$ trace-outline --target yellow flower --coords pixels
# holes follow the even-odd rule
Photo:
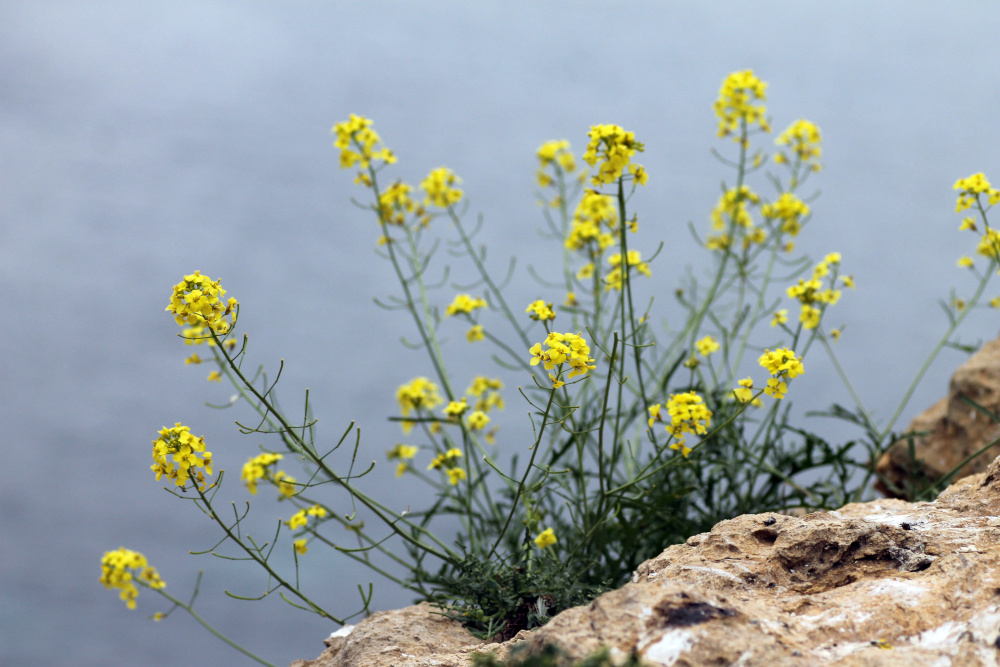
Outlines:
[[[216,371],[211,371],[207,379],[208,381],[212,381],[221,382],[222,376],[220,372]]]
[[[477,342],[483,340],[485,336],[483,326],[477,324],[470,328],[466,333],[466,337],[469,342]]]
[[[449,169],[444,166],[431,171],[427,177],[421,182],[421,188],[427,193],[424,202],[425,206],[433,205],[443,208],[449,207],[459,202],[463,195],[463,191],[453,186],[461,180]]]
[[[764,132],[770,132],[770,127],[765,117],[766,109],[763,104],[755,105],[754,100],[766,101],[766,84],[756,77],[751,69],[740,72],[733,72],[725,79],[713,108],[719,118],[719,137],[735,134],[734,140],[740,141],[742,128],[757,124]]]
[[[788,312],[786,309],[782,309],[775,312],[772,317],[771,324],[771,328],[787,322],[788,316]]]
[[[715,351],[720,350],[720,344],[710,336],[705,336],[705,337],[697,341],[696,344],[698,351],[702,356],[708,356]]]
[[[537,154],[540,164],[537,174],[537,179],[540,186],[545,187],[554,184],[554,179],[544,169],[551,167],[559,176],[562,172],[571,173],[576,170],[575,157],[571,151],[569,142],[565,140],[547,141],[539,147]]]
[[[458,313],[468,314],[487,305],[486,301],[482,298],[478,297],[474,298],[467,294],[458,294],[450,305],[446,309],[445,317],[449,317]]]
[[[977,227],[974,218],[970,217],[964,217],[960,225],[959,230],[962,231],[968,229],[973,231],[977,231]]]
[[[786,383],[776,378],[768,379],[767,384],[764,389],[764,393],[777,399],[780,399],[784,397],[787,390]]]
[[[526,310],[531,319],[540,321],[553,320],[555,319],[556,315],[552,307],[552,303],[547,303],[542,300],[536,300],[530,304]]]
[[[281,497],[293,497],[296,493],[295,478],[282,471],[277,471],[273,477],[273,482],[279,487],[279,493]]]
[[[307,542],[307,538],[302,538],[294,541],[293,543],[295,552],[300,555],[304,554],[308,551]]]
[[[783,193],[774,204],[766,204],[761,207],[761,213],[765,218],[781,221],[780,230],[792,236],[796,236],[802,228],[802,219],[810,214],[810,207],[792,193]]]
[[[820,166],[818,162],[821,155],[821,135],[818,127],[810,121],[799,119],[786,129],[776,140],[775,144],[789,146],[802,165],[808,165],[811,170],[819,172]],[[777,163],[788,163],[788,158],[783,152],[774,158]]]
[[[394,448],[387,453],[387,458],[390,460],[396,459],[405,460],[413,459],[418,452],[418,447],[401,444],[397,444]]]
[[[467,401],[464,397],[459,401],[450,401],[447,406],[443,410],[444,414],[449,417],[455,418],[459,417],[467,411],[469,408]]]
[[[115,588],[119,590],[119,596],[126,604],[129,609],[135,609],[138,592],[135,582],[138,581],[155,590],[164,588],[165,584],[158,574],[155,568],[148,565],[146,558],[140,553],[122,547],[115,551],[105,552],[101,561],[101,574],[99,581],[108,589]]]
[[[831,336],[835,342],[839,340],[843,332],[839,329],[833,329],[829,332]]]
[[[397,400],[404,417],[408,416],[412,411],[424,408],[429,410],[444,401],[438,393],[438,389],[436,385],[425,377],[417,377],[408,384],[402,385],[397,389]],[[413,423],[404,421],[401,426],[406,434],[412,429]]]
[[[614,268],[605,276],[606,290],[614,289],[621,290],[623,279],[623,273],[621,267],[622,261],[622,257],[620,253],[615,253],[608,258],[608,262]],[[652,275],[647,263],[641,261],[641,253],[637,250],[629,250],[627,254],[627,264],[633,268],[637,272],[648,277]]]
[[[394,163],[396,159],[391,150],[385,147],[377,133],[371,129],[373,122],[369,119],[354,114],[350,114],[349,120],[336,124],[331,131],[338,136],[333,145],[340,150],[340,165],[341,169],[353,167],[356,163],[360,169],[367,169],[373,161],[382,161],[388,164]]]
[[[552,528],[547,528],[538,535],[534,540],[535,544],[541,549],[546,548],[556,543],[557,539]]]
[[[594,267],[594,263],[587,263],[580,269],[576,275],[577,279],[581,280],[589,278],[593,275]]]
[[[466,479],[466,473],[464,469],[459,467],[455,467],[446,470],[450,484],[454,486],[458,484],[461,481]]]
[[[961,256],[957,262],[957,266],[961,268],[972,268],[974,265],[974,261],[971,257],[965,256]]]
[[[592,167],[598,166],[598,173],[591,178],[592,185],[610,184],[618,180],[636,152],[644,152],[643,143],[635,141],[634,133],[628,132],[616,125],[599,125],[591,126],[588,136],[590,140],[582,158]],[[646,179],[644,170],[639,176],[636,169],[632,169],[633,178],[644,185]]]
[[[251,494],[256,495],[257,491],[257,482],[261,479],[266,479],[269,473],[268,468],[282,459],[282,454],[268,453],[265,452],[255,457],[251,457],[242,468],[241,478],[246,484]]]
[[[853,289],[855,288],[855,285],[853,275],[848,276],[840,276],[839,280],[840,279],[844,286]]]
[[[575,292],[571,291],[569,293],[568,291],[564,305],[570,307],[574,307],[579,305]]]
[[[593,365],[595,360],[589,356],[591,350],[581,335],[577,334],[550,332],[547,337],[544,344],[549,348],[543,352],[540,342],[534,345],[528,350],[533,356],[529,364],[533,366],[542,363],[545,370],[550,370],[564,363],[568,363],[572,369],[568,376],[570,378],[585,374],[597,366]]]
[[[995,297],[989,301],[989,305],[994,308],[1000,308],[1000,297]]]
[[[753,221],[748,209],[749,204],[759,204],[759,196],[750,190],[748,186],[743,185],[739,188],[733,188],[728,190],[722,195],[711,213],[711,218],[713,229],[721,231],[727,227],[727,221],[731,221],[740,227],[753,228]]]
[[[980,202],[980,195],[986,195],[989,205],[1000,203],[1000,190],[993,188],[983,173],[979,172],[968,177],[959,179],[952,188],[959,191],[959,195],[956,205],[956,212],[960,212],[969,208],[975,203]]]
[[[153,454],[154,463],[151,468],[159,481],[164,474],[179,487],[185,487],[189,479],[193,478],[201,491],[205,490],[204,474],[212,475],[211,464],[211,452],[206,452],[204,438],[192,436],[188,426],[182,426],[179,421],[172,429],[165,427],[159,431],[159,438],[153,441]]]
[[[286,523],[290,529],[295,530],[308,524],[308,519],[305,509],[301,509],[294,514],[292,516]]]
[[[819,324],[822,313],[822,311],[808,304],[803,304],[800,315],[800,321],[802,322],[805,329],[815,329]]]
[[[553,389],[557,389],[565,385],[565,382],[556,378],[552,373],[549,373],[549,377],[552,384]]]
[[[192,364],[198,364],[202,363],[202,359],[200,358],[198,354],[192,354],[191,356],[185,359],[185,365]]]
[[[482,411],[476,410],[470,414],[467,421],[468,427],[472,430],[479,430],[485,427],[490,422],[490,418]]]
[[[764,353],[759,359],[760,365],[773,375],[792,379],[804,373],[804,367],[801,360],[797,359],[795,352],[784,348],[778,348],[772,352],[767,348]]]
[[[753,382],[751,376],[737,382],[741,386],[733,391],[735,397],[742,403],[750,402],[753,398]]]
[[[227,333],[235,322],[237,301],[232,297],[224,304],[221,299],[226,292],[220,285],[220,281],[213,281],[210,277],[201,275],[198,270],[192,274],[185,276],[181,282],[174,286],[170,302],[165,310],[174,314],[175,320],[179,326],[191,325],[197,327],[206,326],[219,335]],[[224,320],[225,316],[231,316],[231,321]]]

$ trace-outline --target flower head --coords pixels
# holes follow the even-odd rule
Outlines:
[[[575,210],[570,232],[565,242],[565,246],[571,250],[579,250],[588,246],[603,250],[614,243],[614,237],[611,231],[617,228],[618,222],[617,209],[613,198],[599,193],[593,190],[587,190]]]
[[[596,367],[594,359],[590,357],[590,349],[585,340],[580,334],[550,332],[544,342],[548,349],[543,351],[541,343],[537,343],[528,350],[533,355],[530,364],[534,366],[542,363],[545,370],[550,370],[565,363],[571,367],[569,378],[585,374]]]
[[[759,359],[759,364],[774,376],[792,379],[804,373],[804,367],[801,361],[796,356],[795,352],[784,348],[779,348],[773,351],[767,350]]]
[[[628,166],[638,182],[645,184],[646,177],[641,165],[630,165],[631,158],[637,152],[644,152],[643,143],[635,141],[634,133],[626,131],[618,125],[599,125],[591,126],[588,136],[590,140],[583,158],[591,167],[598,166],[598,173],[590,179],[594,186],[613,183],[621,177]]]
[[[706,336],[695,343],[699,353],[703,356],[707,356],[720,349],[720,344],[715,339],[710,336]]]
[[[246,485],[250,493],[256,496],[257,490],[257,481],[274,477],[270,474],[270,467],[283,458],[281,454],[266,452],[251,458],[242,466],[241,479]]]
[[[146,559],[141,553],[122,547],[115,551],[105,552],[101,562],[101,575],[99,581],[108,589],[115,588],[120,590],[120,599],[126,602],[128,609],[135,609],[138,592],[135,582],[138,581],[152,589],[163,589],[165,585],[154,567],[149,566]]]
[[[540,549],[544,549],[556,543],[557,539],[552,528],[547,528],[538,535],[534,540],[535,543]]]
[[[352,167],[357,164],[360,169],[366,170],[371,166],[372,162],[381,161],[387,164],[391,164],[397,161],[392,151],[385,147],[377,133],[372,128],[373,122],[369,119],[351,114],[348,120],[335,124],[332,131],[337,137],[334,143],[335,147],[340,149],[340,165],[342,169]]]
[[[526,311],[531,319],[538,321],[547,321],[554,320],[556,316],[551,302],[547,303],[542,300],[537,300],[528,305]]]
[[[556,174],[556,179],[565,174],[569,174],[576,170],[576,162],[568,141],[564,140],[546,142],[539,147],[537,154],[539,161],[539,169],[537,173],[537,180],[540,187],[547,187],[554,184],[556,180],[545,170],[550,169]]]
[[[757,100],[766,101],[766,83],[757,78],[750,69],[729,74],[721,87],[718,98],[713,107],[719,119],[718,137],[733,135],[736,141],[742,141],[742,128],[749,128],[756,123],[765,132],[770,132],[770,126],[765,116],[767,110],[763,104],[753,104]]]
[[[165,310],[174,314],[178,326],[208,327],[217,334],[222,335],[228,332],[235,322],[237,301],[233,297],[223,303],[222,298],[226,291],[220,287],[220,281],[213,281],[210,277],[201,275],[198,270],[192,274],[185,276],[181,282],[174,286],[170,302]],[[231,321],[226,321],[225,316],[231,316]]]
[[[446,318],[458,314],[469,314],[478,309],[486,307],[487,303],[482,297],[472,297],[467,294],[458,294],[450,305],[446,309]]]
[[[408,384],[401,385],[397,390],[397,399],[404,417],[408,416],[412,411],[423,409],[432,409],[443,402],[438,392],[438,387],[425,377],[417,377]],[[403,422],[403,431],[408,432],[412,427],[412,422]]]
[[[780,146],[787,146],[799,164],[806,167],[812,171],[819,171],[821,167],[819,160],[822,151],[821,146],[821,135],[818,127],[810,121],[799,119],[791,125],[776,139],[775,143]],[[774,158],[777,163],[791,164],[792,160],[790,156],[781,150]]]
[[[165,427],[159,431],[159,438],[153,441],[153,454],[154,463],[151,467],[158,481],[164,474],[179,487],[185,487],[189,480],[193,479],[201,491],[205,490],[205,474],[212,475],[212,453],[205,451],[205,443],[203,437],[195,437],[190,433],[190,429],[179,422],[172,428]]]
[[[959,191],[956,206],[956,212],[960,212],[969,208],[974,204],[980,202],[980,195],[985,195],[990,206],[1000,202],[1000,190],[993,188],[984,173],[980,172],[964,178],[958,179],[952,189]]]
[[[442,208],[446,208],[460,202],[464,192],[454,186],[461,180],[447,167],[441,167],[431,171],[421,183],[421,188],[427,193],[424,202],[425,206],[434,205]]]

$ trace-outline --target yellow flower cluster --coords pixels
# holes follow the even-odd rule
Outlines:
[[[977,247],[977,253],[993,260],[1000,260],[1000,232],[992,228],[987,228],[980,241]]]
[[[467,294],[458,294],[450,305],[446,309],[446,317],[458,314],[471,314],[474,310],[486,307],[487,303],[483,298],[477,297],[474,298]]]
[[[153,589],[161,589],[165,587],[165,583],[160,578],[155,568],[148,565],[146,558],[140,553],[122,547],[115,551],[105,552],[101,561],[101,575],[99,580],[107,589],[116,588],[120,590],[120,599],[126,602],[128,609],[135,609],[138,590],[135,584],[136,580],[141,581]]]
[[[219,335],[227,333],[235,322],[236,299],[231,297],[225,304],[221,300],[226,291],[220,287],[220,281],[213,281],[210,277],[201,275],[199,270],[185,277],[181,282],[174,286],[170,302],[165,310],[174,314],[178,326],[190,325],[198,327],[208,327]],[[232,322],[226,321],[224,317],[232,315]]]
[[[335,124],[332,131],[337,137],[334,143],[335,147],[340,149],[340,168],[350,168],[356,164],[362,169],[368,169],[373,161],[382,161],[389,165],[397,161],[392,151],[382,144],[380,137],[372,128],[373,122],[369,119],[351,114],[348,120]],[[364,183],[371,185],[365,177]]]
[[[503,385],[499,378],[491,379],[484,376],[476,376],[466,393],[471,396],[477,398],[474,408],[478,411],[487,412],[493,409],[503,410],[505,405],[499,390],[503,388]]]
[[[773,351],[766,349],[764,354],[759,359],[760,365],[768,371],[773,377],[769,379],[764,391],[767,395],[780,399],[784,397],[787,390],[785,379],[792,379],[804,373],[804,367],[801,360],[797,359],[795,352],[784,348],[779,348]],[[742,380],[740,384],[747,388],[752,387],[752,383],[746,386]]]
[[[241,474],[241,480],[245,482],[250,493],[256,496],[257,490],[257,482],[262,479],[267,479],[268,475],[268,468],[282,459],[282,454],[265,452],[255,457],[251,457],[243,466]]]
[[[401,181],[396,181],[380,194],[379,199],[382,220],[387,224],[404,226],[407,214],[414,214],[418,222],[425,227],[429,224],[430,218],[423,205],[418,205],[411,195],[413,187]]]
[[[461,180],[447,167],[441,167],[431,171],[427,177],[421,182],[421,188],[427,193],[424,202],[424,206],[434,205],[442,208],[446,208],[459,202],[463,195],[463,191],[453,186]]]
[[[704,435],[711,423],[712,412],[705,405],[701,396],[694,392],[676,394],[671,394],[666,404],[666,411],[669,418],[669,424],[663,414],[664,405],[658,404],[648,407],[649,415],[648,424],[651,429],[656,421],[665,423],[666,430],[675,439],[670,445],[671,449],[680,450],[686,458],[692,449],[685,445],[685,433]]]
[[[832,288],[822,289],[821,279],[829,274],[831,265],[839,265],[841,258],[840,253],[829,253],[814,269],[812,279],[807,281],[800,279],[797,285],[788,287],[786,293],[791,298],[797,299],[802,304],[801,308],[800,319],[805,329],[815,329],[819,324],[823,310],[814,304],[833,305],[837,303],[841,295],[841,291]]]
[[[435,457],[429,465],[427,470],[436,469],[443,469],[448,476],[450,485],[457,485],[459,481],[466,479],[466,475],[465,470],[457,465],[457,459],[462,457],[462,451],[456,448],[452,448],[445,452]]]
[[[557,539],[552,528],[548,528],[543,531],[534,539],[534,542],[541,550],[556,543]]]
[[[579,250],[595,241],[599,249],[602,250],[614,244],[614,235],[609,231],[602,231],[602,224],[610,230],[617,228],[618,219],[614,201],[612,197],[604,195],[592,190],[587,190],[576,208],[572,222],[571,230],[564,245],[571,250]]]
[[[468,427],[472,430],[480,430],[486,426],[490,422],[490,418],[486,415],[484,411],[476,410],[470,414],[467,421]]]
[[[533,366],[542,363],[545,370],[550,370],[567,362],[571,368],[568,378],[585,374],[596,367],[594,358],[590,358],[590,348],[580,334],[550,332],[544,342],[548,349],[543,351],[541,343],[537,343],[529,349],[529,353],[533,355],[529,364]]]
[[[443,402],[436,385],[425,377],[417,377],[408,384],[401,385],[397,390],[397,399],[404,417],[408,416],[411,411],[418,410],[422,408],[430,410]],[[402,428],[404,433],[408,433],[412,430],[413,422],[403,421]]]
[[[536,300],[530,304],[526,310],[532,320],[541,321],[555,320],[556,315],[552,307],[552,303],[547,303],[542,300]]]
[[[788,146],[801,164],[816,172],[820,171],[821,167],[818,161],[821,155],[821,135],[818,127],[810,121],[799,119],[792,124],[776,139],[775,143],[780,146]],[[782,151],[775,155],[775,162],[781,164],[790,164],[791,158]]]
[[[624,273],[622,269],[622,257],[620,253],[615,253],[608,258],[608,262],[612,266],[612,270],[605,276],[605,290],[621,290],[624,279]],[[627,254],[627,264],[640,274],[650,277],[651,273],[647,263],[641,261],[641,253],[637,250],[629,250]]]
[[[794,237],[798,235],[802,226],[802,219],[810,215],[810,207],[793,193],[784,192],[775,203],[765,204],[761,207],[761,214],[768,219],[780,221],[780,231]]]
[[[958,179],[952,189],[959,191],[956,206],[956,212],[960,212],[969,208],[973,205],[980,202],[979,195],[986,195],[989,205],[994,205],[1000,202],[1000,190],[993,188],[984,173],[980,172],[964,178]]]
[[[153,441],[152,455],[155,463],[151,467],[158,481],[164,474],[179,487],[184,487],[190,478],[194,478],[200,490],[205,491],[205,474],[212,475],[212,453],[205,451],[204,438],[191,435],[189,428],[178,422],[171,428],[165,427],[159,431],[159,438]]]
[[[744,185],[737,188],[731,188],[722,195],[711,213],[712,226],[716,230],[726,229],[727,221],[732,220],[736,225],[747,228],[753,228],[753,220],[748,209],[749,204],[759,204],[759,196],[752,191],[748,186]]]
[[[565,140],[555,140],[546,142],[539,147],[537,154],[540,163],[537,175],[537,180],[540,187],[548,187],[555,182],[552,176],[546,173],[546,169],[551,168],[557,172],[571,173],[576,170],[576,160],[570,149],[570,143]],[[558,201],[554,202],[558,205]]]
[[[389,460],[400,460],[399,464],[397,465],[396,476],[400,478],[410,465],[406,461],[412,460],[418,451],[418,447],[401,444],[397,444],[393,449],[388,452],[387,456]]]
[[[290,529],[295,530],[308,524],[308,518],[311,516],[319,518],[327,517],[328,512],[324,507],[315,504],[307,509],[302,509],[295,513],[286,523]]]
[[[741,141],[742,126],[748,128],[756,123],[765,133],[770,131],[769,123],[765,117],[766,109],[763,104],[753,104],[757,100],[766,101],[766,83],[757,78],[750,69],[744,71],[731,73],[724,81],[717,100],[713,105],[716,115],[720,118],[718,136],[723,137],[734,134],[734,140]]]
[[[453,418],[457,418],[464,414],[469,408],[468,401],[464,397],[459,401],[450,401],[443,411],[446,417]]]
[[[591,127],[588,135],[590,140],[582,158],[592,167],[597,166],[599,161],[598,172],[590,181],[596,186],[613,183],[620,178],[627,166],[636,182],[645,185],[648,177],[643,167],[637,164],[630,164],[632,156],[637,152],[644,152],[643,143],[635,141],[634,133],[626,131],[618,125],[604,125],[600,124]]]

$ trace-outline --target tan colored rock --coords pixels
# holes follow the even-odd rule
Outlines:
[[[499,650],[502,656],[517,643],[539,646],[552,641],[578,659],[606,645],[620,658],[636,649],[648,664],[677,666],[728,665],[775,667],[825,665],[851,666],[1000,665],[1000,458],[983,473],[962,479],[929,504],[886,499],[798,517],[771,514],[747,515],[718,523],[709,533],[697,535],[642,564],[628,585],[603,595],[590,604],[562,612],[545,626],[500,645],[479,643],[456,623],[435,615],[427,604],[374,615],[332,645],[316,662],[296,662],[294,667],[466,667],[474,650]]]
[[[912,421],[906,432],[930,431],[928,435],[914,437],[914,453],[918,463],[911,463],[908,441],[902,440],[891,445],[877,462],[876,471],[898,488],[903,488],[904,482],[916,473],[933,481],[941,479],[983,445],[1000,436],[1000,426],[962,400],[965,396],[995,413],[1000,413],[1000,338],[988,343],[957,370],[951,379],[948,397],[942,399]],[[1000,445],[996,445],[963,466],[956,478],[984,471],[992,460],[1000,454]],[[905,498],[905,493],[894,492],[890,486],[880,481],[875,487],[887,496]]]

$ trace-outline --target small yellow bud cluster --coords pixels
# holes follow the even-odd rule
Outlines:
[[[342,169],[352,167],[357,164],[360,169],[366,170],[371,166],[372,162],[381,161],[387,164],[392,164],[397,160],[391,150],[384,146],[379,136],[372,128],[373,122],[369,119],[351,114],[348,120],[336,124],[331,131],[337,135],[334,146],[340,149],[340,165]],[[358,179],[368,185],[372,185],[366,176]]]

